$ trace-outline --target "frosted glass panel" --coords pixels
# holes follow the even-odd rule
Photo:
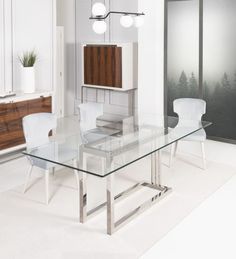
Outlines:
[[[168,83],[167,81],[168,89],[168,114],[173,116],[173,100],[182,97],[198,97],[198,77],[199,69],[198,71],[199,63],[199,0],[194,0],[190,1],[168,1],[168,44],[167,48],[168,54]]]
[[[204,14],[203,18],[204,24],[204,33],[203,37],[204,41],[204,56],[203,70],[204,74],[204,87],[205,91],[204,96],[207,102],[207,114],[204,118],[213,122],[213,126],[208,129],[208,135],[213,137],[236,140],[236,118],[235,114],[236,110],[236,30],[235,32],[236,24],[236,0],[204,0]]]
[[[203,119],[213,122],[213,125],[207,129],[207,135],[211,138],[224,140],[232,142],[236,142],[236,118],[235,114],[236,108],[236,17],[236,0],[203,0],[203,16],[200,15],[199,4],[200,0],[192,1],[168,0],[168,40],[167,53],[168,51],[167,83],[168,89],[167,94],[168,114],[173,115],[173,108],[172,104],[174,99],[184,97],[196,97],[203,96],[207,103],[207,113]],[[203,33],[201,36],[203,45],[203,49],[199,49],[199,20],[203,22]],[[203,92],[200,92],[198,77],[200,68],[203,68]],[[199,50],[203,53],[203,64],[201,66],[199,60]]]

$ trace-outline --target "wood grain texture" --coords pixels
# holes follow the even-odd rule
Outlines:
[[[22,118],[27,115],[35,113],[44,112],[52,112],[52,102],[51,97],[42,97],[36,99],[18,102],[4,104],[0,104],[0,150],[2,150],[20,145],[25,143],[25,140],[23,132],[22,122]]]
[[[122,48],[115,45],[88,45],[84,47],[84,83],[90,85],[107,86],[109,87],[122,88]]]

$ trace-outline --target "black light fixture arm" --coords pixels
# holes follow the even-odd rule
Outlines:
[[[137,16],[146,15],[143,13],[137,13],[127,12],[123,12],[112,11],[108,12],[106,15],[102,16],[92,16],[88,19],[93,20],[104,20],[109,17],[110,14],[115,14],[128,15],[132,15]]]

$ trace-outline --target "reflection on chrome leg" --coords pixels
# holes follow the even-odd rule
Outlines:
[[[86,221],[87,213],[87,194],[86,181],[83,172],[79,172],[79,179],[80,195],[80,222],[83,223]]]
[[[115,229],[114,216],[114,201],[115,203],[114,194],[113,177],[114,177],[113,175],[109,175],[107,178],[107,234],[112,235]]]
[[[151,182],[153,185],[157,185],[161,186],[161,176],[162,162],[161,155],[162,155],[160,150],[156,152],[151,154]]]

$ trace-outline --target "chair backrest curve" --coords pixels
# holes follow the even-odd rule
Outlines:
[[[191,98],[182,98],[174,100],[173,106],[174,108],[174,112],[178,114],[179,120],[178,126],[197,126],[202,123],[201,122],[202,117],[206,112],[206,103],[205,101],[201,99]]]
[[[97,103],[87,102],[89,103],[84,103],[79,105],[80,121],[80,128],[82,132],[83,132],[96,128],[96,120],[99,116],[103,115],[103,104]]]
[[[32,114],[24,117],[23,120],[23,129],[27,147],[27,149],[31,149],[48,143],[49,141],[49,132],[57,127],[57,119],[55,115],[50,113],[35,113],[37,114]]]

